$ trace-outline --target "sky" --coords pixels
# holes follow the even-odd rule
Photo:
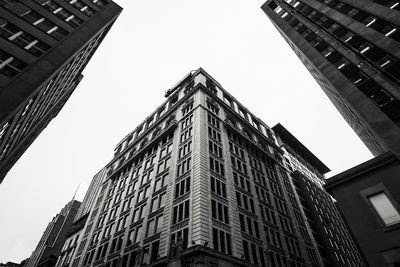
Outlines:
[[[72,198],[79,186],[75,199],[82,200],[92,177],[112,159],[114,146],[141,122],[164,101],[164,92],[175,84],[190,71],[202,67],[247,108],[271,127],[280,122],[332,170],[327,178],[372,158],[370,153],[334,107],[322,90],[261,9],[264,1],[212,0],[117,0],[124,10],[84,71],[84,78],[63,109],[22,156],[0,185],[0,262],[18,262],[30,256],[38,243],[48,223]]]

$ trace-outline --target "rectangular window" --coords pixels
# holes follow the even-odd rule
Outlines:
[[[190,157],[186,159],[182,161],[182,162],[178,164],[177,169],[177,175],[178,177],[184,174],[189,171],[190,171],[191,167],[191,159]]]
[[[210,170],[211,170],[217,174],[224,176],[224,167],[223,163],[222,163],[215,159],[211,157],[210,158]]]
[[[129,232],[128,237],[127,246],[129,246],[136,243],[140,240],[141,236],[142,226],[138,226]]]
[[[189,126],[190,125],[191,125],[193,119],[193,115],[191,115],[185,119],[183,119],[181,123],[182,129],[183,129]]]
[[[176,198],[180,197],[189,192],[190,192],[190,177],[188,177],[184,179],[177,183],[176,182],[175,189],[175,198]]]
[[[181,143],[185,141],[192,136],[193,128],[194,127],[191,127],[181,133],[180,140]]]
[[[150,212],[156,211],[157,210],[163,207],[165,203],[165,199],[166,193],[161,193],[163,194],[159,194],[159,195],[152,199],[151,203]]]
[[[212,213],[212,218],[219,221],[224,223],[229,224],[229,220],[228,207],[217,201],[213,200],[211,201]]]
[[[368,199],[378,214],[385,224],[387,226],[389,226],[400,222],[400,216],[399,211],[395,208],[393,204],[388,198],[384,192],[379,193],[368,197]]]
[[[210,127],[208,127],[208,135],[215,140],[219,142],[221,142],[221,134],[216,130]]]
[[[163,220],[163,215],[159,216],[150,220],[149,219],[146,235],[146,237],[148,237],[158,233],[161,232],[162,228]]]
[[[174,244],[179,244],[183,249],[187,248],[188,242],[188,228],[184,228],[179,230],[178,231],[171,234],[171,243]],[[177,251],[176,250],[176,246],[172,246],[171,248],[171,252],[172,256],[175,256]]]
[[[180,203],[174,206],[173,211],[173,222],[171,223],[175,224],[189,218],[189,200],[187,200],[185,201]]]
[[[231,236],[230,234],[220,230],[216,228],[213,228],[213,243],[214,249],[219,251],[223,253],[226,253],[230,255],[232,254],[231,245]]]
[[[220,126],[219,119],[209,114],[208,115],[208,123],[218,129],[220,128]]]
[[[222,147],[221,147],[215,143],[210,140],[209,141],[209,149],[210,153],[212,153],[217,156],[221,158],[223,157],[222,151]]]
[[[187,142],[187,143],[180,147],[179,152],[179,158],[182,158],[191,152],[192,148],[192,141],[191,141]]]
[[[162,188],[166,185],[166,182],[168,174],[169,173],[165,174],[160,177],[159,177],[155,180],[154,191],[155,192],[161,189]]]
[[[163,161],[162,161],[158,164],[157,173],[158,174],[166,170],[170,165],[171,158],[169,158],[171,157],[167,158]]]
[[[216,194],[222,197],[226,198],[226,184],[218,179],[211,176],[210,178],[211,184],[211,191]]]

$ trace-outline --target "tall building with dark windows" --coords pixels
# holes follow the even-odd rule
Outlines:
[[[322,223],[310,215],[298,193],[292,171],[284,161],[285,152],[278,143],[273,130],[260,120],[232,96],[214,79],[202,69],[191,72],[166,93],[166,101],[162,104],[116,146],[114,157],[106,167],[106,176],[101,184],[85,223],[77,235],[70,237],[64,247],[64,255],[58,259],[57,267],[116,266],[282,266],[304,267],[313,266],[344,266],[329,262],[329,256],[323,255],[321,247],[327,245],[319,241],[313,226]],[[352,241],[344,237],[342,241],[337,243],[344,251],[339,257],[353,266],[364,266],[356,250],[341,243]],[[317,179],[323,181],[323,173],[329,170],[309,151],[310,166],[316,166]],[[348,231],[340,224],[335,224],[344,232]],[[318,206],[323,211],[325,206]]]
[[[386,0],[367,0],[363,1],[343,0],[269,0],[261,7],[281,34],[293,49],[342,115],[370,150],[376,156],[390,150],[400,159],[400,19],[400,6],[398,1]]]
[[[74,200],[72,200],[52,219],[46,228],[35,250],[34,250],[24,266],[27,267],[51,267],[55,266],[58,257],[65,242],[66,238],[66,233],[71,229],[73,221],[81,204],[81,202]]]
[[[81,80],[83,70],[121,11],[121,8],[110,0],[0,0],[0,183],[10,169],[39,134],[58,113],[71,95]]]

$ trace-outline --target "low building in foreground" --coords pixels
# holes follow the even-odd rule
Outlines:
[[[400,162],[395,155],[389,152],[384,154],[359,165],[335,176],[329,179],[325,187],[333,196],[338,201],[337,204],[348,226],[365,257],[367,262],[371,266],[400,266],[400,185],[399,181],[400,173]]]

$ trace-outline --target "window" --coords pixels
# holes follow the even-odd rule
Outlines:
[[[215,140],[219,142],[221,142],[221,134],[216,130],[210,127],[208,127],[208,135]]]
[[[236,191],[236,197],[238,206],[245,209],[250,212],[255,213],[255,210],[254,203],[253,199],[244,194],[240,193],[241,192]]]
[[[56,15],[59,18],[65,21],[75,28],[79,26],[83,21],[70,13],[71,12],[66,11],[66,10],[56,3],[54,1],[50,0],[51,1],[47,1],[41,5],[44,7],[49,11]]]
[[[236,186],[238,186],[244,190],[251,193],[250,181],[246,178],[242,176],[235,172],[233,172],[234,182]]]
[[[230,234],[220,230],[216,228],[213,228],[213,243],[214,249],[219,251],[223,253],[226,253],[230,255],[232,254],[231,245],[231,236]]]
[[[187,101],[192,101],[191,103],[186,105],[182,110],[182,116],[184,116],[188,114],[193,108],[193,99]]]
[[[148,237],[158,233],[161,232],[162,228],[163,220],[163,215],[159,216],[150,220],[149,219],[146,235],[146,237]]]
[[[113,253],[120,250],[122,246],[123,238],[122,234],[121,236],[119,236],[113,239],[112,243],[111,244],[110,253]]]
[[[386,192],[381,192],[374,195],[368,197],[368,199],[378,214],[385,224],[387,226],[394,225],[392,224],[400,223],[400,216],[399,211],[395,208],[393,204],[388,198],[385,193]]]
[[[189,218],[189,200],[187,200],[185,201],[180,203],[174,206],[173,211],[173,222],[171,223],[175,224]]]
[[[128,219],[128,215],[127,215],[123,217],[118,220],[116,231],[119,231],[123,229],[127,226]]]
[[[212,153],[217,156],[222,158],[223,156],[222,151],[222,147],[219,146],[215,143],[210,140],[209,141],[209,149],[210,153]]]
[[[194,127],[191,127],[181,133],[180,140],[181,143],[188,139],[188,138],[192,136],[193,128]]]
[[[182,120],[181,125],[182,129],[183,129],[189,126],[190,125],[191,125],[193,119],[193,115],[191,115],[186,118]]]
[[[219,221],[224,223],[229,224],[229,220],[228,207],[217,201],[213,200],[211,201],[212,213],[212,218]]]
[[[257,221],[240,213],[239,214],[239,219],[241,230],[242,231],[247,233],[248,234],[257,238],[260,238],[259,230]]]
[[[143,205],[135,209],[132,217],[132,222],[135,222],[143,218],[143,211],[146,205]]]
[[[42,55],[49,47],[48,45],[42,42],[37,40],[31,35],[23,31],[16,26],[8,22],[7,22],[0,26],[0,35],[5,38],[22,48],[29,51],[31,53],[36,56]]]
[[[167,154],[171,152],[172,144],[173,143],[169,143],[169,144],[162,148],[160,152],[160,159],[167,155]]]
[[[137,200],[136,204],[137,203],[143,200],[148,197],[149,186],[146,187],[139,191]]]
[[[211,184],[211,191],[222,197],[226,198],[226,184],[218,179],[211,176],[210,178]]]
[[[218,129],[220,129],[220,126],[219,119],[215,117],[210,114],[208,114],[207,117],[208,119],[208,123]]]
[[[172,256],[176,255],[177,246],[181,248],[179,249],[183,249],[187,248],[188,238],[188,228],[184,228],[184,229],[179,230],[171,235],[171,242],[173,245],[171,249],[171,252]]]
[[[25,19],[28,23],[32,24],[36,27],[45,32],[57,40],[61,40],[62,38],[68,34],[68,32],[63,29],[62,29],[57,26],[52,22],[44,18],[38,13],[32,10],[25,6],[24,5],[24,9],[28,10],[28,11],[20,15],[23,19]]]
[[[217,174],[224,176],[224,167],[223,163],[222,163],[215,159],[211,157],[210,158],[210,170],[211,170]]]
[[[163,194],[160,194],[154,198],[152,199],[151,203],[150,212],[156,211],[157,210],[161,208],[165,205],[165,199],[166,193],[161,193]]]
[[[142,226],[142,225],[135,227],[134,229],[130,231],[128,237],[127,246],[129,246],[138,242],[139,242],[140,238],[141,238]]]
[[[233,156],[231,156],[231,159],[232,167],[236,169],[245,174],[247,174],[247,167],[246,163],[245,163],[238,159]]]
[[[26,63],[16,58],[1,50],[0,51],[0,73],[5,75],[11,78],[15,76],[23,70],[27,65]]]
[[[163,161],[158,164],[157,173],[158,174],[166,170],[170,165],[170,159],[172,158],[168,157],[170,158],[167,158]]]
[[[190,164],[191,166],[191,159],[190,157],[178,164],[177,169],[177,175],[178,177],[184,174],[189,171],[190,171],[191,167]]]
[[[189,192],[190,192],[190,177],[188,177],[184,179],[177,183],[176,182],[175,189],[175,198],[176,198],[180,197]]]
[[[191,152],[192,148],[192,141],[191,141],[187,142],[187,143],[180,147],[179,152],[179,158],[182,158]]]
[[[165,174],[160,177],[159,177],[155,180],[154,191],[155,192],[159,190],[165,186],[166,185],[166,181],[168,174],[169,173]]]
[[[69,3],[77,9],[86,15],[86,16],[90,17],[96,12],[81,1],[79,0],[70,0]]]

